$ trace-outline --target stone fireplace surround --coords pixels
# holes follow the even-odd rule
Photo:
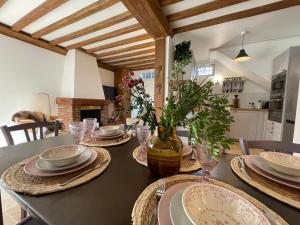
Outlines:
[[[90,107],[97,106],[101,106],[101,117],[100,115],[102,125],[107,125],[108,121],[108,104],[111,102],[107,100],[97,99],[75,98],[62,98],[58,97],[57,99],[56,97],[56,103],[58,106],[58,115],[63,121],[65,130],[68,129],[69,125],[71,122],[80,121],[80,109],[87,106]]]

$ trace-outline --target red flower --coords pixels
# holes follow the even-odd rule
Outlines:
[[[130,88],[131,89],[134,85],[130,82],[127,83],[128,88]]]
[[[144,83],[143,79],[141,78],[139,78],[138,81],[140,83]]]
[[[129,73],[130,76],[134,76],[134,72],[132,71],[130,72]]]

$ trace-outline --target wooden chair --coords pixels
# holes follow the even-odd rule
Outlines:
[[[8,127],[9,126],[4,126],[0,127],[1,130],[7,143],[7,145],[14,145],[14,141],[11,133],[15,131],[18,131],[23,130],[25,134],[27,142],[31,142],[28,130],[31,130],[33,135],[33,139],[34,141],[37,140],[37,136],[36,129],[39,128],[39,133],[40,139],[44,139],[43,128],[53,128],[54,132],[54,136],[58,136],[60,123],[59,121],[54,121],[56,122],[38,122],[22,124],[12,126]]]
[[[240,138],[239,141],[241,149],[243,155],[249,155],[250,153],[250,149],[262,149],[266,151],[276,151],[285,153],[290,154],[296,153],[300,153],[300,144],[288,143],[286,143],[278,141],[251,141]]]

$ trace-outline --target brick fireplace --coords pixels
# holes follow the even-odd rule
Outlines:
[[[68,129],[69,124],[72,122],[77,121],[81,121],[82,116],[84,111],[88,110],[92,111],[94,110],[100,113],[99,119],[101,120],[99,124],[103,125],[107,125],[108,121],[108,104],[111,102],[107,100],[94,99],[76,98],[56,98],[56,103],[58,106],[58,115],[63,121],[65,129]]]

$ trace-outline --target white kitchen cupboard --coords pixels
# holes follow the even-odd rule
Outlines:
[[[282,137],[282,125],[281,123],[273,122],[275,121],[266,120],[265,130],[264,135],[265,133],[264,139],[266,140],[281,141]]]
[[[264,136],[264,130],[267,113],[266,111],[257,111],[255,110],[251,111],[243,110],[239,110],[233,109],[232,111],[231,109],[231,114],[234,118],[235,122],[232,123],[230,127],[230,132],[229,132],[225,135],[230,138],[237,139],[241,138],[241,137],[248,140],[263,140]]]

